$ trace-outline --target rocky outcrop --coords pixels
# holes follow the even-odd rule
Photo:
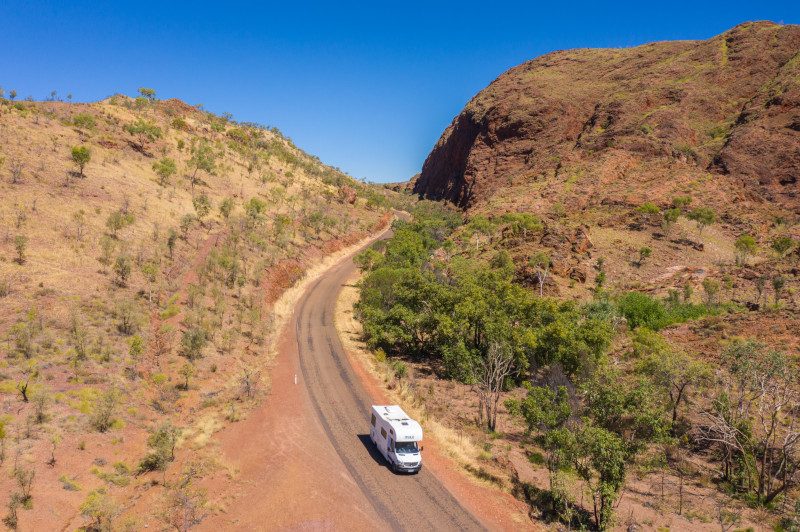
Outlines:
[[[632,194],[671,193],[668,181],[685,178],[687,182],[712,175],[728,201],[772,202],[799,213],[798,181],[800,163],[800,26],[760,22],[743,24],[709,40],[654,43],[627,49],[583,49],[550,53],[509,70],[471,100],[443,134],[426,159],[413,191],[430,199],[445,199],[465,208],[479,206],[503,189],[538,190],[569,207],[584,208],[606,200],[621,201]],[[562,183],[581,182],[581,196]]]

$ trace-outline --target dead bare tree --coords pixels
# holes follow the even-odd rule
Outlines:
[[[19,160],[13,159],[15,160],[10,161],[11,183],[13,184],[17,184],[21,182],[21,178],[23,169],[23,164]]]
[[[481,361],[479,367],[478,381],[475,388],[479,397],[479,423],[486,426],[489,431],[494,431],[496,427],[497,410],[500,397],[506,378],[511,374],[513,367],[513,358],[507,346],[499,343],[493,342],[489,347],[485,357]]]
[[[529,259],[529,265],[534,268],[536,278],[539,289],[539,296],[543,297],[543,288],[549,273],[551,262],[550,256],[545,251],[539,251]]]
[[[717,446],[722,456],[722,477],[728,480],[738,477],[743,479],[744,488],[753,493],[762,504],[768,504],[777,497],[800,483],[800,395],[797,371],[782,352],[768,351],[754,342],[746,341],[732,344],[724,356],[728,367],[720,389],[724,390],[715,400],[711,409],[703,413],[706,421],[699,429],[699,438]]]

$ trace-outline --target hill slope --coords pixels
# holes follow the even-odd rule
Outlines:
[[[707,41],[660,42],[626,49],[582,49],[550,53],[507,71],[471,101],[444,133],[425,162],[413,191],[432,199],[446,198],[465,208],[486,205],[494,197],[510,203],[522,193],[536,211],[545,207],[528,196],[542,182],[541,198],[583,210],[610,198],[667,199],[695,180],[707,180],[696,188],[716,197],[719,206],[737,202],[769,203],[800,214],[797,179],[800,165],[800,27],[760,22],[743,24]],[[563,184],[576,184],[571,191]]]
[[[389,220],[384,206],[388,192],[363,185],[298,149],[276,130],[235,122],[177,101],[116,96],[94,104],[0,100],[0,370],[0,494],[20,529],[76,528],[91,523],[97,528],[140,528],[157,519],[180,529],[208,510],[203,493],[194,487],[204,475],[223,468],[211,436],[224,425],[239,420],[269,389],[268,366],[275,331],[273,302],[321,257],[370,234]],[[86,147],[90,159],[83,169],[72,159],[73,148]],[[192,509],[171,505],[177,500],[188,501]],[[26,488],[19,479],[30,475],[34,483]]]

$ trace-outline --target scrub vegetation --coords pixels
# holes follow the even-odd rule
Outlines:
[[[659,297],[641,291],[610,288],[598,281],[589,299],[575,301],[542,294],[539,288],[546,278],[547,250],[538,250],[524,270],[509,255],[501,239],[543,231],[543,221],[522,213],[470,218],[436,203],[422,201],[413,210],[413,221],[395,221],[393,238],[373,245],[355,259],[364,272],[355,311],[363,326],[363,338],[386,368],[404,367],[392,380],[404,384],[411,401],[433,417],[443,409],[430,402],[436,381],[456,383],[470,394],[460,400],[475,410],[460,422],[480,430],[474,438],[486,441],[480,457],[489,469],[464,464],[483,478],[503,479],[504,461],[492,462],[490,449],[515,448],[530,458],[530,467],[546,470],[546,483],[529,482],[511,474],[509,488],[527,500],[543,518],[575,527],[602,529],[620,525],[619,504],[626,487],[647,475],[677,479],[677,514],[685,514],[683,484],[688,477],[699,483],[730,513],[716,518],[740,522],[746,507],[765,509],[787,524],[793,523],[794,491],[800,478],[800,433],[796,413],[800,405],[797,367],[786,353],[749,338],[731,338],[720,346],[717,363],[670,342],[665,334],[679,326],[704,327],[745,312],[744,307],[720,297],[719,286],[708,279],[699,300],[687,291]],[[444,408],[458,408],[453,396],[438,399]],[[490,246],[475,246],[476,237],[488,242],[499,233]],[[662,491],[659,505],[670,507]],[[532,271],[535,286],[525,285]],[[712,473],[701,482],[705,468]]]
[[[388,221],[389,191],[359,182],[300,150],[277,130],[216,115],[177,100],[160,101],[153,89],[143,88],[137,98],[117,95],[96,103],[14,101],[0,97],[0,426],[0,490],[6,525],[22,529],[83,528],[101,530],[167,525],[184,531],[213,510],[197,484],[220,469],[212,434],[242,417],[269,391],[269,370],[275,332],[272,304],[320,258],[373,233]]]

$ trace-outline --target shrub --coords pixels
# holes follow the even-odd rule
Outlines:
[[[740,236],[735,242],[736,258],[736,263],[739,265],[746,265],[748,257],[756,252],[757,246],[755,238],[750,235],[745,234]]]
[[[119,255],[114,264],[114,271],[116,275],[116,284],[121,287],[125,287],[132,270],[131,261],[126,255]]]
[[[153,164],[153,169],[159,177],[159,186],[166,186],[169,182],[170,177],[177,172],[177,167],[174,159],[168,157],[164,157]]]
[[[788,236],[779,236],[772,241],[771,248],[781,257],[786,256],[797,244],[794,239]]]
[[[94,129],[96,126],[96,122],[93,116],[89,114],[85,113],[80,113],[75,116],[72,121],[74,126],[83,129]]]
[[[106,221],[106,226],[110,231],[112,238],[117,238],[118,231],[134,223],[135,219],[134,215],[131,213],[127,213],[117,210],[110,213]]]
[[[162,132],[160,128],[154,124],[143,119],[139,119],[134,122],[123,127],[123,129],[132,135],[139,137],[141,143],[150,142],[162,137]]]
[[[84,176],[84,169],[86,165],[90,162],[91,158],[91,151],[85,146],[74,146],[71,151],[71,157],[74,163],[78,166],[79,172],[79,176],[82,177]]]
[[[104,489],[100,488],[90,492],[79,508],[82,516],[90,519],[90,524],[87,530],[93,530],[98,531],[107,530],[111,530],[112,522],[113,518],[119,513],[119,508],[115,502],[110,498]]]
[[[716,222],[716,214],[712,209],[705,207],[700,207],[691,211],[688,216],[688,218],[696,222],[698,228],[698,232],[701,234],[706,227]]]
[[[192,200],[193,206],[197,214],[197,218],[202,222],[203,218],[208,215],[211,210],[211,204],[210,200],[207,195],[205,193],[195,196]]]
[[[629,292],[618,298],[617,303],[620,312],[626,319],[630,328],[635,329],[641,326],[647,327],[652,330],[658,330],[665,326],[667,319],[667,314],[664,304],[660,301],[648,295],[638,292]]]
[[[114,424],[116,420],[115,416],[119,400],[119,391],[113,388],[111,388],[94,401],[90,415],[90,425],[97,431],[102,433],[108,431]]]
[[[660,210],[654,203],[650,202],[646,202],[641,205],[636,209],[639,213],[647,215],[651,215],[658,214]]]
[[[17,256],[14,261],[21,265],[26,262],[26,252],[28,241],[28,237],[24,235],[16,235],[14,239],[14,245]]]
[[[140,473],[152,471],[163,471],[174,458],[174,452],[180,432],[178,428],[174,427],[170,421],[166,421],[152,430],[147,442],[149,450],[146,456],[140,461],[138,469]]]
[[[181,341],[181,355],[192,361],[202,357],[202,351],[208,341],[208,336],[206,330],[200,327],[192,327],[184,331]]]

